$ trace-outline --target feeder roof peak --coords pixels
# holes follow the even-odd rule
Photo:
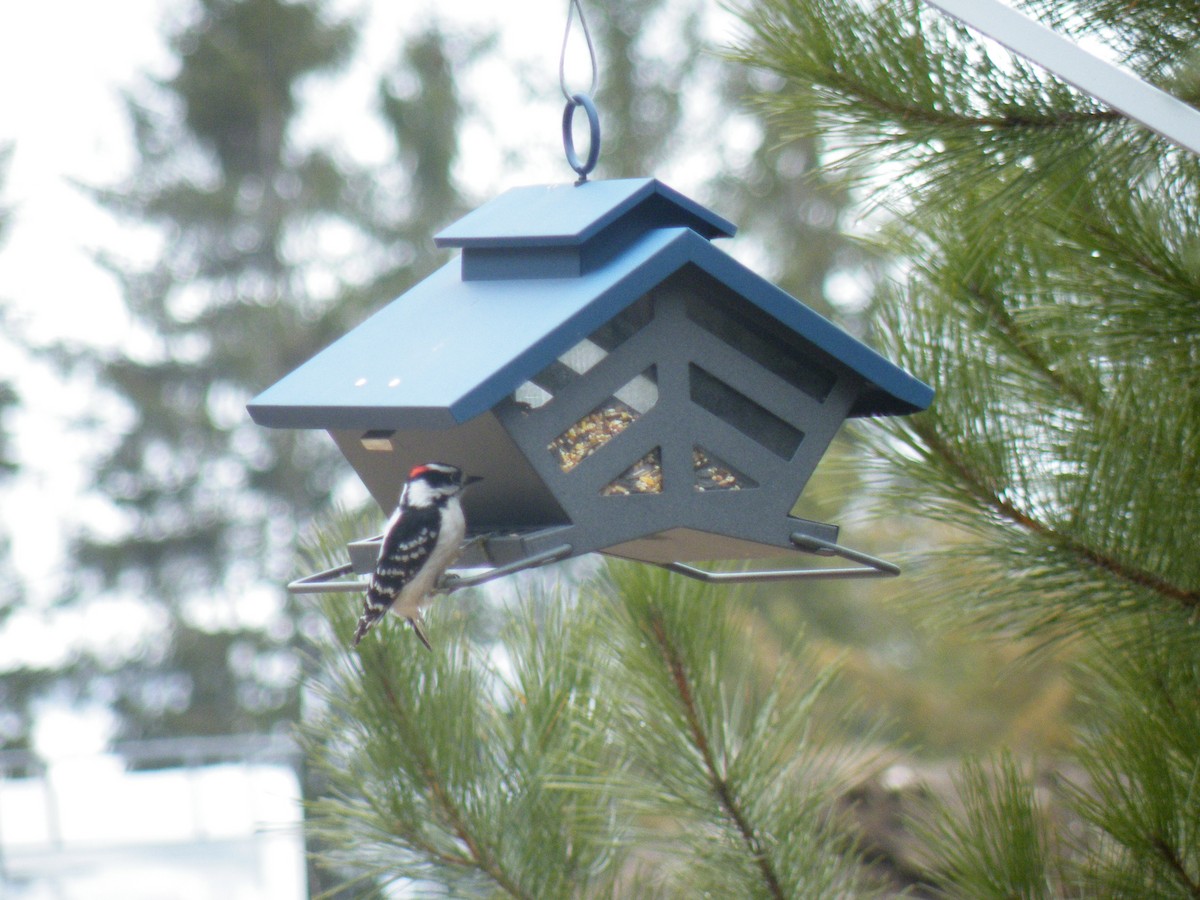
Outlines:
[[[733,236],[737,226],[653,178],[588,181],[578,185],[565,184],[514,188],[478,208],[437,234],[434,239],[438,247],[473,249],[516,247],[580,247],[611,227],[640,232],[655,228],[686,227],[708,239]]]

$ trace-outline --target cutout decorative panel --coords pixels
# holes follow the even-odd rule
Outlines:
[[[748,437],[785,460],[791,459],[805,436],[802,432],[695,364],[689,364],[690,395],[693,402]]]
[[[577,421],[546,446],[563,472],[569,472],[619,434],[657,403],[658,395],[656,368],[652,366],[630,381],[605,402]]]
[[[701,492],[717,490],[739,490],[759,487],[756,482],[704,448],[696,444],[693,448],[694,489]]]
[[[811,353],[774,319],[747,304],[739,305],[736,318],[718,304],[698,294],[691,294],[686,298],[685,311],[688,318],[714,336],[737,349],[771,372],[814,399],[824,401],[836,383],[836,375],[812,359]]]
[[[605,486],[600,493],[606,496],[618,496],[639,493],[657,494],[663,491],[663,478],[660,448],[656,447],[619,475],[617,479]]]
[[[586,373],[629,338],[653,319],[653,307],[648,297],[644,297],[605,323],[588,336],[559,356],[557,360],[533,378],[520,385],[514,393],[513,399],[527,408],[539,408],[551,400],[562,389]]]

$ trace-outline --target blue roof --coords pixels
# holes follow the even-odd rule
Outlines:
[[[731,237],[737,226],[654,179],[641,178],[583,182],[580,186],[567,184],[515,188],[501,195],[440,232],[434,239],[438,247],[480,248],[533,246],[548,247],[579,246],[598,234],[609,225],[636,216],[640,228],[679,226],[690,228],[706,238]]]
[[[686,266],[695,266],[859,374],[869,385],[851,409],[851,416],[908,414],[928,407],[933,390],[729,256],[691,227],[650,227],[601,264],[576,276],[464,280],[459,260],[447,264],[257,397],[248,407],[255,422],[272,427],[338,429],[451,427],[485,412],[635,300]],[[581,240],[633,213],[648,196],[665,197],[686,214],[696,205],[656,182],[588,182],[597,191],[564,188],[563,200],[588,197],[579,207],[530,216],[508,237],[492,229],[502,220],[521,219],[521,209],[541,211],[546,189],[519,189],[495,200],[505,215],[492,215],[489,204],[442,232],[442,242],[488,241],[496,248],[505,240],[527,247],[542,242]],[[721,220],[696,206],[710,224]]]

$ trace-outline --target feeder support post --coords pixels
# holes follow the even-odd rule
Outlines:
[[[1200,110],[1149,84],[1123,68],[1101,59],[1052,29],[998,0],[925,0],[931,5],[995,40],[1019,55],[1036,63],[1075,87],[1144,125],[1184,149],[1200,156]]]

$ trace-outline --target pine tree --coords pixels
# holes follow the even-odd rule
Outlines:
[[[541,897],[640,896],[732,896],[745,897],[872,896],[877,889],[858,852],[853,831],[836,807],[836,788],[860,769],[855,747],[812,725],[817,718],[831,723],[841,711],[821,710],[829,672],[819,673],[786,651],[769,660],[748,651],[756,637],[723,591],[643,565],[610,565],[595,582],[524,591],[508,604],[498,641],[479,643],[468,638],[479,598],[443,598],[433,613],[438,642],[432,653],[416,652],[403,628],[388,621],[356,650],[349,647],[356,611],[339,600],[325,605],[337,642],[323,648],[317,678],[323,710],[305,721],[306,751],[325,778],[326,792],[313,806],[313,826],[325,849],[322,861],[362,890],[407,882],[425,895]]]
[[[1193,548],[1200,515],[1200,344],[1197,331],[1200,160],[1032,65],[1011,57],[921,3],[898,2],[864,5],[836,0],[771,0],[742,10],[751,32],[739,56],[774,73],[787,87],[763,100],[787,127],[820,130],[849,159],[888,174],[861,182],[871,202],[891,214],[886,238],[905,263],[881,293],[889,352],[936,387],[931,412],[897,424],[877,449],[898,465],[909,506],[964,528],[975,537],[941,563],[942,589],[929,601],[963,611],[972,623],[1006,639],[1021,635],[1043,646],[1079,645],[1079,689],[1087,709],[1075,756],[1084,773],[1069,783],[1067,807],[1081,823],[1081,835],[1049,822],[1032,780],[1011,759],[963,770],[965,817],[942,809],[929,848],[942,885],[951,896],[1200,896],[1200,744],[1200,629],[1200,566]],[[1046,1],[1025,5],[1073,37],[1103,43],[1125,66],[1190,103],[1200,103],[1194,48],[1200,28],[1193,4]]]

